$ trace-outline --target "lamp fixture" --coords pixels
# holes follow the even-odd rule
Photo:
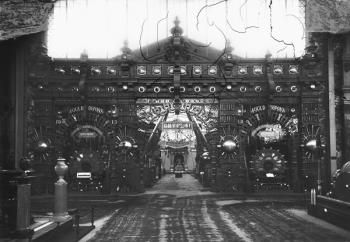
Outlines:
[[[246,92],[247,88],[245,86],[241,86],[240,88],[240,92]]]
[[[126,140],[125,140],[121,142],[120,142],[118,146],[120,148],[127,149],[131,149],[133,146],[131,142]]]
[[[146,67],[147,66],[137,66],[137,74],[140,75],[146,75],[147,74]]]
[[[118,112],[117,106],[116,105],[112,105],[110,109],[109,108],[108,113],[112,114],[113,116],[117,114]]]
[[[308,150],[313,151],[317,150],[318,148],[317,140],[314,138],[309,140],[308,140],[305,145],[305,146]]]
[[[202,74],[202,70],[201,66],[193,66],[193,74],[197,76],[201,75]]]
[[[48,149],[50,147],[51,141],[52,140],[48,139],[44,138],[45,139],[40,139],[37,143],[37,149],[42,151]]]
[[[146,89],[144,86],[140,86],[138,89],[138,90],[140,93],[144,93]]]
[[[261,92],[262,90],[261,86],[256,86],[255,89],[256,92]]]
[[[55,71],[56,72],[63,75],[64,74],[66,73],[65,69],[62,67],[58,67],[54,69]]]
[[[209,152],[208,151],[204,151],[201,156],[202,156],[203,159],[206,160],[210,159]]]
[[[91,90],[93,92],[99,92],[100,90],[100,88],[95,86],[96,87],[92,87]]]
[[[299,70],[298,72],[298,66],[296,65],[290,65],[289,68],[289,74],[298,74]]]
[[[174,66],[169,66],[167,71],[169,75],[173,75],[174,73]]]
[[[234,151],[237,147],[238,146],[236,141],[235,143],[235,141],[231,139],[229,139],[225,140],[222,144],[222,147],[225,151],[226,152],[230,153]]]
[[[180,69],[180,74],[182,75],[186,75],[187,74],[186,67],[187,66],[181,66]]]
[[[154,66],[153,65],[152,70],[153,75],[161,75],[161,66]]]
[[[77,67],[73,67],[75,66],[71,67],[71,72],[74,74],[78,74],[79,76],[80,72],[80,69]]]
[[[155,93],[159,93],[160,91],[161,90],[159,86],[155,86],[153,90],[154,90]]]
[[[101,69],[97,67],[92,67],[91,70],[91,74],[94,75],[100,75],[101,73]]]
[[[208,70],[208,75],[216,75],[217,73],[217,66],[210,66]]]
[[[248,73],[247,66],[239,66],[238,69],[238,74],[241,75],[246,75]]]
[[[273,69],[273,73],[277,75],[283,74],[283,66],[281,65],[274,65]]]
[[[114,67],[107,67],[107,74],[110,75],[116,75],[116,68]]]
[[[110,85],[107,89],[107,91],[111,93],[115,92],[115,88],[111,86]]]
[[[253,74],[256,75],[262,75],[263,73],[263,67],[260,65],[255,65],[257,66],[253,66]]]
[[[202,91],[201,90],[200,86],[195,86],[194,89],[194,91],[198,93],[198,92]]]
[[[296,88],[298,87],[294,85],[290,87],[290,88],[292,92],[296,92],[298,89]]]

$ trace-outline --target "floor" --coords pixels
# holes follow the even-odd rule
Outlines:
[[[206,191],[198,181],[191,174],[186,174],[181,178],[176,178],[172,175],[166,175],[151,189],[105,216],[96,222],[96,229],[86,236],[79,242],[90,241],[169,241],[350,241],[350,231],[346,231],[310,216],[305,212],[305,204],[299,200],[294,200],[289,197],[277,196],[272,197],[268,196],[237,197],[226,194],[218,194]]]

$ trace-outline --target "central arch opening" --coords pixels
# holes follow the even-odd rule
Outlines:
[[[196,163],[195,159],[196,155],[196,149],[197,143],[195,134],[193,130],[193,124],[188,118],[186,113],[183,112],[178,115],[174,113],[169,113],[168,117],[162,124],[162,132],[159,143],[160,148],[161,152],[161,157],[163,170],[168,173],[174,173],[175,171],[182,172],[188,172],[190,173],[194,171],[196,167]]]
[[[153,134],[148,141],[148,148],[147,153],[150,154],[151,163],[156,164],[155,170],[164,174],[175,174],[174,177],[180,178],[184,174],[198,173],[200,163],[198,158],[203,152],[203,148],[208,145],[205,137],[208,132],[217,126],[218,120],[218,100],[213,98],[191,99],[181,99],[179,104],[175,103],[173,99],[155,99],[141,99],[137,100],[137,114],[140,121],[154,125]]]

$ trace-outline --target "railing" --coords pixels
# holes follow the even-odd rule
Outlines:
[[[328,197],[317,195],[316,198],[316,204],[311,203],[309,206],[308,211],[309,214],[325,220],[329,222],[337,225],[346,229],[350,229],[350,203],[340,200]]]
[[[85,233],[81,234],[81,227],[85,227],[83,228],[89,227],[90,230],[94,228],[95,228],[94,221],[95,223],[95,209],[96,208],[92,207],[88,211],[82,214],[81,214],[79,209],[75,208],[76,209],[71,209],[70,208],[69,213],[74,219],[74,224],[76,235],[77,240],[80,239],[81,236]],[[82,217],[89,216],[90,214],[90,220],[91,224],[90,226],[86,225],[82,226],[80,225],[81,219]]]
[[[332,198],[327,197],[319,195],[318,194],[316,201],[316,203],[319,208],[319,209],[323,209],[323,212],[326,213],[331,213],[337,216],[338,217],[345,217],[349,219],[350,221],[350,203]]]

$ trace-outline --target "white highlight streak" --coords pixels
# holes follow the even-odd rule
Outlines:
[[[166,231],[167,223],[166,218],[169,216],[165,215],[162,214],[160,217],[161,217],[161,219],[159,223],[159,241],[162,242],[167,242],[167,229]]]
[[[232,220],[232,219],[228,213],[221,210],[220,209],[219,213],[224,222],[226,223],[231,230],[232,231],[236,234],[242,239],[247,242],[251,242],[253,241],[246,232],[238,227]]]
[[[211,234],[216,237],[215,240],[216,241],[224,241],[224,239],[221,235],[218,228],[215,223],[210,217],[205,199],[204,201],[201,210],[202,214],[204,218],[205,224],[210,228],[207,228],[212,230],[212,232]]]

